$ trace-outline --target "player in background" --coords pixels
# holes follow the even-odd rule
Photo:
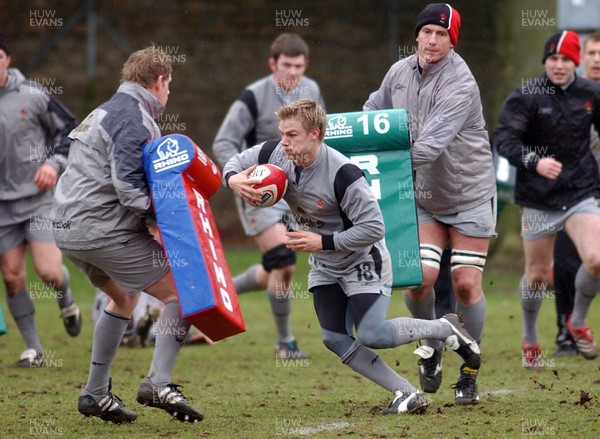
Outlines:
[[[265,141],[280,138],[275,113],[280,107],[302,98],[311,98],[323,102],[318,84],[304,75],[309,62],[309,47],[298,34],[282,33],[272,42],[268,63],[272,74],[249,85],[231,106],[217,133],[212,148],[217,161],[223,166],[232,156],[245,149]],[[262,264],[255,264],[233,278],[237,294],[266,288],[277,331],[275,358],[306,358],[306,354],[300,350],[290,327],[290,318],[292,299],[290,290],[295,270],[296,254],[285,246],[286,223],[290,220],[289,209],[285,202],[269,208],[259,209],[236,197],[236,203],[241,223],[247,236],[251,236],[262,253]]]
[[[385,230],[382,214],[377,201],[361,170],[345,156],[323,143],[327,122],[324,108],[316,100],[302,99],[280,108],[277,113],[281,140],[259,144],[232,157],[223,168],[223,183],[248,204],[256,205],[262,194],[251,186],[261,180],[247,177],[260,164],[271,163],[284,169],[289,181],[285,199],[289,203],[297,228],[286,233],[286,246],[296,252],[310,252],[309,262],[308,289],[313,295],[314,306],[321,328],[323,343],[353,370],[391,392],[394,399],[382,413],[419,413],[426,410],[428,402],[423,394],[387,365],[372,349],[391,348],[426,338],[438,340],[461,355],[467,367],[477,372],[480,362],[479,347],[455,314],[449,314],[438,320],[423,320],[408,318],[394,318],[386,321],[392,290],[392,276],[391,259],[384,240]]]
[[[490,239],[495,235],[496,213],[496,189],[493,159],[484,119],[478,86],[465,61],[455,52],[460,26],[460,14],[446,3],[428,4],[418,15],[415,30],[418,52],[394,64],[385,76],[379,89],[370,95],[364,106],[364,110],[379,110],[391,108],[406,108],[410,116],[411,148],[415,183],[423,284],[404,293],[405,302],[414,317],[424,319],[435,319],[435,293],[433,288],[439,274],[441,255],[449,242],[451,249],[451,274],[456,302],[456,312],[462,319],[468,332],[479,342],[482,338],[486,312],[486,302],[482,286],[482,277]],[[443,344],[432,339],[415,351],[421,358],[419,372],[421,386],[425,392],[436,392],[441,383]],[[455,403],[460,404],[477,404],[480,400],[477,387],[478,370],[473,370],[463,363],[455,389]]]
[[[69,271],[62,263],[62,254],[54,243],[50,214],[56,182],[66,163],[70,142],[67,135],[76,124],[74,116],[59,101],[40,85],[26,79],[18,69],[10,68],[11,54],[6,40],[0,33],[0,269],[6,290],[8,308],[27,347],[16,364],[22,367],[35,367],[44,365],[43,349],[36,330],[34,305],[32,299],[41,289],[33,290],[26,285],[26,250],[29,246],[35,271],[57,298],[62,320],[69,335],[77,336],[81,329],[81,314],[71,292]]]
[[[600,208],[596,199],[600,193],[598,167],[590,148],[590,131],[593,125],[597,132],[600,128],[600,84],[576,76],[575,69],[580,59],[579,36],[573,31],[563,31],[552,35],[545,44],[543,54],[544,73],[523,84],[509,94],[502,107],[494,139],[498,152],[517,168],[515,200],[521,207],[521,232],[525,256],[525,272],[520,284],[521,302],[523,314],[523,331],[522,348],[523,362],[532,368],[538,368],[541,351],[538,340],[537,319],[546,291],[547,281],[552,261],[556,232],[564,228],[574,244],[582,260],[575,277],[575,296],[573,312],[566,325],[580,352],[587,360],[597,357],[597,348],[586,320],[589,307],[600,286],[600,248],[597,244],[597,238],[600,234]]]
[[[578,350],[567,327],[568,316],[572,313],[575,293],[575,276],[582,261],[575,247],[565,231],[561,230],[557,234],[554,251],[554,284],[556,296],[555,300],[557,315],[557,322],[558,332],[556,338],[556,356],[576,355]],[[600,32],[595,32],[585,37],[583,47],[584,78],[600,83]],[[597,130],[592,126],[590,135],[591,139],[590,146],[596,161],[600,164],[600,139]]]

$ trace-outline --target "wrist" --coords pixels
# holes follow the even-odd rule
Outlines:
[[[322,235],[321,238],[322,249],[325,250],[335,250],[335,247],[333,234],[329,234],[325,235]]]
[[[226,187],[230,188],[229,183],[229,179],[234,175],[236,175],[236,173],[232,171],[225,175],[225,183]]]
[[[540,158],[535,152],[531,152],[524,156],[523,157],[523,165],[525,169],[530,170],[536,170],[537,165],[540,159]]]

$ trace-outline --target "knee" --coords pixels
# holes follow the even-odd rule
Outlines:
[[[337,356],[342,357],[347,351],[350,346],[353,342],[353,339],[347,334],[323,330],[322,341],[326,348],[336,354]]]
[[[267,272],[271,272],[273,270],[277,270],[290,276],[290,280],[294,272],[296,260],[296,254],[285,246],[284,243],[265,252],[262,258],[262,265]]]
[[[458,295],[463,296],[467,296],[474,292],[479,288],[479,284],[475,278],[468,276],[458,276],[453,282],[453,283]]]
[[[483,293],[481,283],[477,277],[465,275],[453,277],[453,284],[458,302],[464,305],[468,305],[478,301]]]
[[[46,266],[41,267],[37,267],[36,272],[43,282],[53,287],[61,284],[63,275],[62,269],[56,269],[56,267]]]
[[[2,270],[3,278],[7,294],[12,295],[17,292],[21,290],[25,287],[25,283],[26,275],[23,271],[16,269],[7,268]]]
[[[595,253],[589,256],[584,262],[584,267],[588,273],[595,277],[600,277],[600,253]]]
[[[336,340],[324,336],[322,340],[323,343],[326,348],[331,351],[339,355],[338,352]]]
[[[533,290],[537,291],[546,288],[548,284],[548,270],[544,270],[543,268],[539,268],[529,272],[526,276],[524,280],[524,284],[521,285],[521,289],[529,290]]]
[[[367,347],[376,349],[381,348],[385,346],[387,347],[389,343],[387,341],[386,332],[382,327],[380,331],[373,328],[363,328],[365,327],[357,329],[357,340],[363,345]]]
[[[267,251],[263,254],[262,263],[263,267],[270,277],[269,284],[272,285],[276,284],[276,289],[281,291],[288,290],[292,281],[295,271],[296,254],[284,245],[280,245]]]
[[[404,294],[413,301],[418,302],[426,299],[432,292],[434,283],[428,284],[424,278],[422,284],[418,287],[409,289],[404,291]]]
[[[411,290],[415,300],[422,300],[429,296],[432,292],[434,288],[439,272],[433,274],[425,272],[424,270],[423,275],[423,280],[422,284],[418,287]]]
[[[114,308],[109,305],[107,309],[114,311],[121,315],[131,318],[134,310],[138,302],[139,297],[139,293],[135,295],[124,294],[111,298],[115,306]]]

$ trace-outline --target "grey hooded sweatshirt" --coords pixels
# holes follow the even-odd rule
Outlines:
[[[26,79],[19,70],[11,68],[7,70],[8,82],[5,88],[0,87],[0,201],[11,201],[38,195],[41,191],[34,182],[35,175],[42,164],[49,164],[60,174],[65,168],[70,142],[67,135],[76,125],[76,120],[70,111],[45,89],[41,85]]]
[[[128,240],[132,233],[144,232],[147,228],[142,224],[141,216],[151,211],[151,202],[142,160],[142,148],[145,143],[160,137],[160,130],[154,119],[163,112],[164,108],[155,97],[139,84],[132,82],[124,82],[113,96],[87,116],[85,120],[69,134],[72,141],[67,167],[56,188],[54,208],[52,212],[54,237],[58,248],[77,250],[88,250],[103,247]]]
[[[440,215],[452,214],[472,208],[490,200],[496,193],[494,165],[488,135],[485,126],[478,86],[466,62],[452,49],[447,56],[435,64],[427,64],[419,74],[416,54],[395,63],[386,74],[379,89],[370,95],[364,106],[364,111],[402,108],[407,109],[409,116],[409,126],[412,142],[411,152],[414,171],[415,200],[428,212]]]

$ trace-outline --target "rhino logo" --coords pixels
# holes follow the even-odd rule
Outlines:
[[[351,124],[347,125],[348,120],[346,116],[341,115],[337,115],[330,118],[327,123],[327,127],[326,131],[325,138],[344,138],[353,136],[353,128]]]
[[[334,117],[328,121],[328,129],[332,130],[341,129],[346,127],[347,119],[346,117],[342,116],[338,116]]]
[[[163,160],[173,157],[177,156],[179,153],[179,145],[177,139],[168,138],[160,144],[157,149],[157,153],[160,159]]]
[[[158,158],[153,161],[153,164],[155,172],[159,173],[178,166],[190,163],[190,157],[188,151],[184,149],[180,150],[179,144],[177,139],[168,137],[158,145],[156,152]]]

